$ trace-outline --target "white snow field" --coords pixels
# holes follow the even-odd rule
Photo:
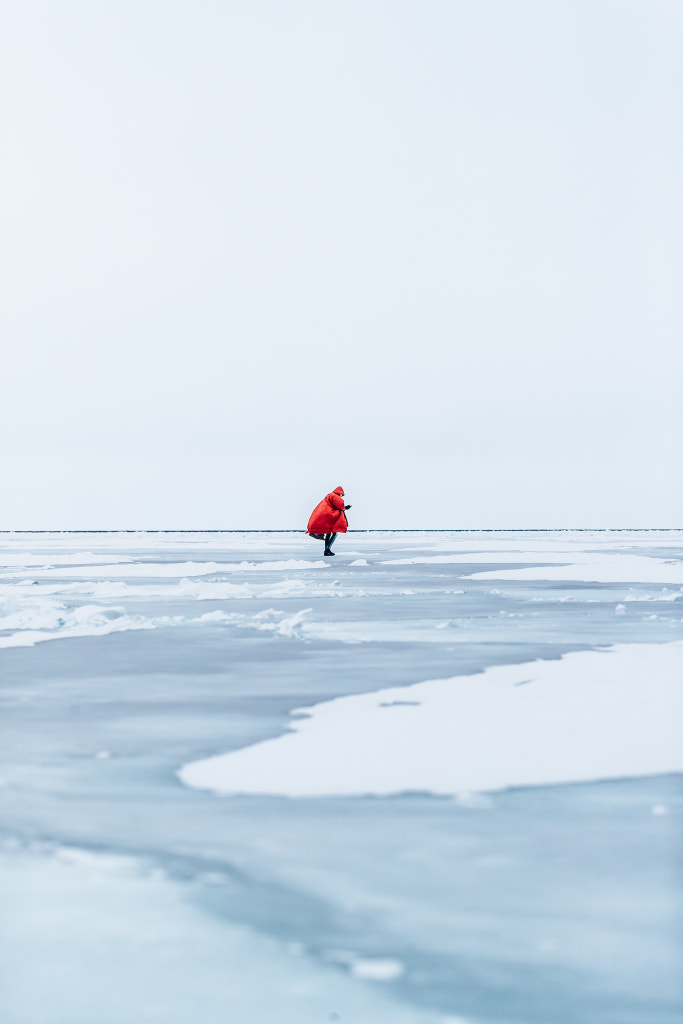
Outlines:
[[[681,1018],[680,939],[681,877],[676,863],[683,811],[683,531],[386,532],[339,537],[334,558],[322,558],[322,545],[299,533],[164,533],[0,534],[0,1021],[4,1024],[188,1024],[326,1024],[672,1024]]]

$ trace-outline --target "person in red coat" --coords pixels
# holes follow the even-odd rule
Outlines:
[[[333,557],[334,553],[331,549],[338,533],[347,533],[348,523],[345,512],[352,506],[345,505],[343,500],[344,490],[340,485],[327,495],[316,507],[310,517],[307,528],[307,534],[317,539],[323,539],[325,543],[324,555]]]

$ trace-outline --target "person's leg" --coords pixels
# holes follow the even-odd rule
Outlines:
[[[325,536],[325,554],[335,554],[331,551],[331,547],[334,542],[336,538],[336,533],[330,533]]]

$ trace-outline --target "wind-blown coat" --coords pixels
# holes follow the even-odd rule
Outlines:
[[[344,509],[345,507],[343,498],[344,490],[340,485],[334,491],[329,493],[316,507],[310,517],[307,528],[307,533],[313,535],[322,535],[332,533],[347,533],[348,523]]]

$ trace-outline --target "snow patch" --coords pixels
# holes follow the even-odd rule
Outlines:
[[[187,764],[177,773],[185,784],[223,794],[268,794],[295,797],[385,795],[414,791],[456,796],[464,792],[493,791],[510,787],[566,783],[683,771],[683,640],[666,644],[616,645],[604,651],[571,652],[558,660],[492,667],[479,674],[437,680],[332,700],[297,710],[288,734],[227,754]]]
[[[613,583],[646,583],[683,584],[683,561],[672,561],[636,555],[607,555],[598,559],[592,554],[587,560],[572,559],[571,563],[557,566],[547,565],[510,569],[501,569],[474,573],[462,578],[466,579],[556,581]],[[518,557],[517,561],[529,561]]]
[[[454,554],[445,554],[386,560],[380,564],[388,565],[431,564],[464,564],[503,563],[541,563],[523,567],[478,572],[462,577],[466,579],[526,580],[634,583],[658,583],[683,584],[683,561],[672,561],[653,557],[562,547],[524,547],[513,550],[489,550],[494,545],[486,545],[488,549]]]
[[[131,556],[105,556],[88,552],[57,554],[51,554],[48,559],[43,555],[36,555],[26,552],[6,552],[0,551],[0,567],[31,567],[35,566],[46,567],[52,567],[56,565],[80,566],[95,563],[111,565],[121,563],[128,563],[132,561]]]
[[[356,977],[366,980],[380,981],[385,982],[397,979],[404,973],[405,967],[400,961],[391,959],[357,959],[351,963],[351,973]]]
[[[108,564],[88,565],[68,565],[56,568],[52,565],[45,565],[41,568],[32,570],[32,575],[38,577],[56,577],[60,578],[77,577],[85,579],[104,577],[146,578],[169,577],[174,578],[195,577],[223,573],[266,571],[303,570],[326,568],[326,563],[321,560],[315,561],[290,559],[281,561],[228,563],[206,562],[185,562],[181,563],[161,562],[129,562],[124,565]],[[7,579],[17,578],[23,575],[20,571],[4,574]]]

